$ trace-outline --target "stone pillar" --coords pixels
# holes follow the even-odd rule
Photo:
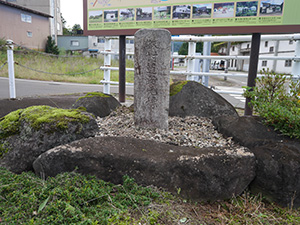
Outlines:
[[[171,36],[170,32],[164,29],[141,29],[135,33],[135,64],[134,87],[134,97],[135,119],[135,125],[139,127],[151,128],[168,129],[169,96],[170,75],[171,45]]]

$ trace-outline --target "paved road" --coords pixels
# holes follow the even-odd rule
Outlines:
[[[16,79],[16,94],[17,98],[37,96],[50,95],[70,94],[75,93],[80,93],[98,91],[103,91],[103,85],[82,84],[57,82],[43,81]],[[239,95],[229,94],[220,94],[228,101],[234,106],[240,108],[244,108],[245,102],[244,98]],[[8,78],[0,77],[0,99],[9,99],[9,87]],[[242,92],[242,89],[235,86],[230,87],[222,86],[215,86],[215,90],[222,91],[227,91]],[[133,95],[133,86],[126,86],[126,94]],[[118,86],[112,84],[111,89],[111,93],[118,93]]]
[[[103,91],[103,85],[82,84],[57,82],[41,81],[30,80],[16,79],[16,94],[17,98],[26,97],[36,96],[51,95],[69,94],[76,93],[80,93],[98,91]],[[5,99],[9,98],[9,83],[7,78],[0,77],[0,99]],[[126,90],[128,95],[133,95],[133,87],[127,87]],[[118,93],[118,86],[111,86],[111,93]]]

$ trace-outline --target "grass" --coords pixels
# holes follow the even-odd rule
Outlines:
[[[136,184],[132,178],[124,176],[122,185],[115,185],[96,178],[92,176],[84,176],[74,172],[61,174],[44,180],[29,172],[16,175],[0,167],[0,223],[7,224],[124,224],[238,224],[300,224],[300,212],[294,209],[282,208],[273,204],[265,203],[260,196],[255,196],[245,193],[240,197],[233,198],[227,201],[222,201],[211,203],[190,202],[174,196],[169,193],[154,187],[143,187]]]
[[[15,65],[15,78],[49,81],[66,82],[70,82],[90,84],[99,84],[102,79],[104,74],[102,70],[98,70],[78,75],[71,75],[75,73],[79,73],[95,69],[100,67],[104,65],[104,61],[103,56],[98,58],[77,57],[69,58],[57,57],[53,57],[47,56],[32,52],[24,51],[15,51],[14,57],[14,61],[32,69],[50,73],[65,74],[67,75],[55,75],[43,73],[24,68],[19,65]],[[0,68],[7,60],[6,51],[0,51]],[[134,81],[134,77],[133,72],[126,72],[126,82],[133,83]],[[0,77],[8,77],[8,67],[6,64],[0,71]],[[119,81],[119,71],[111,71],[111,81]],[[134,68],[133,61],[127,59],[127,67]],[[112,59],[112,67],[118,67],[118,61]]]

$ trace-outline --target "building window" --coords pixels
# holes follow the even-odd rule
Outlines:
[[[295,42],[293,40],[289,40],[289,45],[291,45]]]
[[[250,47],[250,44],[247,44],[247,49],[251,48]]]
[[[267,61],[262,61],[262,67],[266,67],[267,65]]]
[[[268,41],[265,41],[265,47],[268,47]]]
[[[27,31],[27,36],[31,38],[33,35],[31,31]]]
[[[32,23],[32,17],[29,15],[25,14],[21,14],[21,21],[29,23]]]
[[[269,52],[274,52],[274,47],[273,46],[269,48]]]
[[[98,38],[98,43],[105,43],[105,40],[101,38]]]
[[[235,51],[235,46],[233,46],[232,49],[232,51]]]
[[[285,60],[285,67],[291,67],[292,65],[292,60]]]
[[[79,45],[79,41],[77,40],[71,40],[71,46],[76,47],[80,46]]]
[[[126,44],[134,44],[134,40],[126,40]]]
[[[61,27],[60,23],[57,23],[57,30],[60,31],[61,29]]]

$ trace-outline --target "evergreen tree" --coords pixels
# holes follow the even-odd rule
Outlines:
[[[57,46],[51,36],[48,36],[47,39],[46,47],[45,52],[48,53],[57,55],[59,54],[59,50]]]
[[[184,42],[181,46],[178,52],[179,55],[188,55],[188,43],[186,42]],[[203,51],[203,42],[198,42],[196,45],[196,52],[198,52],[202,53]]]

